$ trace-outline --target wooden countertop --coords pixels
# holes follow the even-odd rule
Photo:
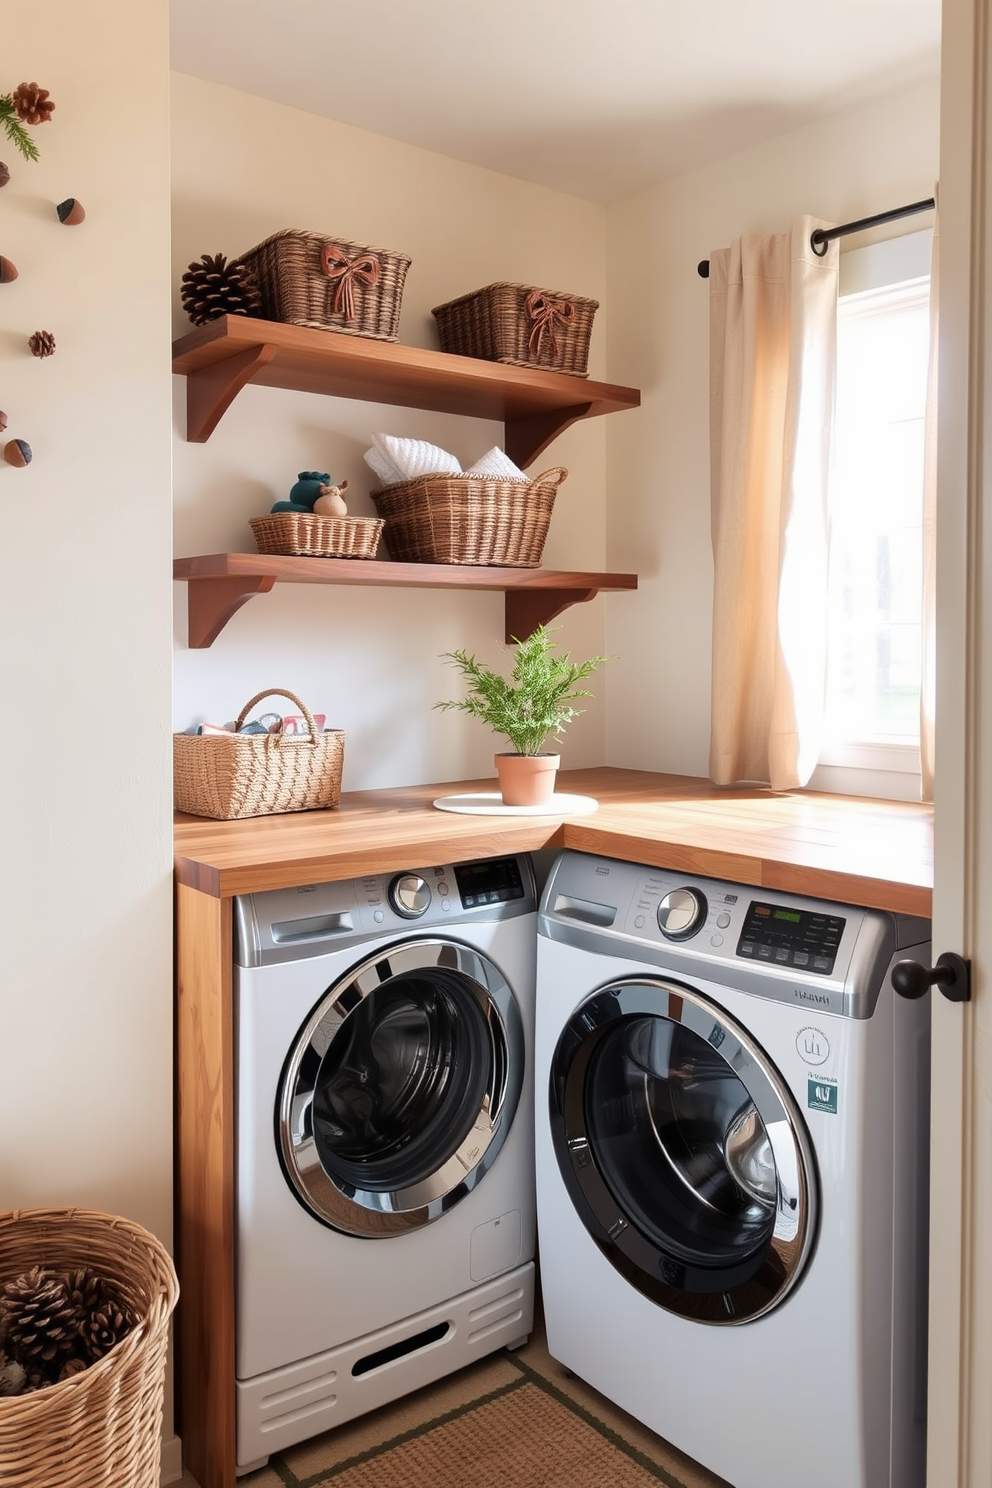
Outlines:
[[[758,788],[720,788],[703,779],[603,767],[560,772],[559,790],[595,796],[601,805],[594,815],[572,819],[454,815],[432,807],[438,795],[494,788],[492,779],[346,793],[339,808],[220,823],[177,813],[175,835],[177,880],[218,899],[267,889],[565,845],[611,857],[764,887],[929,917],[931,910],[933,867],[932,806],[807,792],[774,793]]]

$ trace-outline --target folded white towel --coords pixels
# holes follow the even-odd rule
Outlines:
[[[404,478],[391,458],[374,446],[365,452],[364,459],[377,477],[384,485],[399,482]]]
[[[426,441],[375,433],[371,436],[374,450],[382,457],[383,468],[388,468],[387,461],[397,473],[390,478],[393,480],[408,480],[427,474],[452,475],[461,473],[461,466],[453,455]],[[386,478],[379,471],[375,470],[382,480]]]
[[[499,447],[493,447],[464,473],[471,476],[488,477],[501,480],[514,480],[525,481],[529,479]]]

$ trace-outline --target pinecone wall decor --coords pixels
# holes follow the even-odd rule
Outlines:
[[[202,325],[225,314],[248,316],[257,315],[260,307],[260,296],[257,281],[252,270],[237,259],[228,262],[226,256],[203,254],[200,260],[190,264],[181,281],[181,297],[183,308],[194,325]]]
[[[45,330],[39,330],[31,335],[28,342],[32,355],[39,358],[43,358],[53,355],[56,349],[56,343],[54,335],[50,332]]]
[[[50,98],[48,90],[40,87],[36,82],[20,83],[12,93],[0,95],[0,124],[11,141],[26,160],[35,162],[39,157],[38,149],[26,126],[36,126],[50,121],[55,105]]]

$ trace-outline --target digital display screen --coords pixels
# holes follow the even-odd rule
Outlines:
[[[463,906],[469,908],[482,904],[504,902],[525,896],[516,858],[506,858],[455,865],[454,872]]]
[[[736,953],[742,959],[814,974],[827,975],[832,973],[846,922],[845,918],[816,910],[799,910],[766,902],[752,902],[748,909]]]

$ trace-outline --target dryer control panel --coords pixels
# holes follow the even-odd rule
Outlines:
[[[249,967],[307,959],[343,945],[363,942],[375,935],[400,932],[409,933],[483,919],[501,919],[536,911],[536,888],[532,862],[527,854],[420,868],[327,883],[311,883],[234,898],[235,955],[238,965]]]

